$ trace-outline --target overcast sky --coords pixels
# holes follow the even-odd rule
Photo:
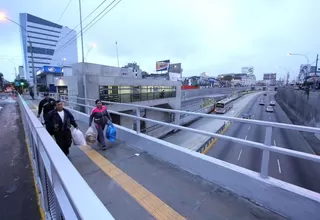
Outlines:
[[[263,73],[276,72],[282,77],[285,73],[284,68],[293,69],[292,75],[296,74],[301,63],[306,63],[306,58],[298,56],[287,56],[288,52],[305,54],[309,57],[310,63],[314,62],[320,47],[320,0],[314,0],[160,0],[122,0],[112,11],[84,34],[85,53],[89,48],[90,43],[95,42],[98,46],[88,55],[88,61],[108,65],[117,66],[115,41],[118,40],[120,66],[133,61],[138,63],[142,69],[151,72],[155,71],[155,61],[169,59],[173,62],[181,62],[184,70],[183,76],[199,75],[202,71],[212,76],[222,73],[240,72],[243,66],[254,66],[256,75],[258,79],[262,78]],[[6,12],[7,17],[19,22],[19,12],[25,12],[57,23],[69,0],[0,0],[0,11]],[[22,53],[18,26],[1,20],[0,25],[0,71],[11,81],[14,77],[14,64],[22,66]],[[79,23],[78,0],[72,0],[65,13],[58,23],[73,29]],[[101,0],[82,0],[83,18],[87,15],[103,1]],[[87,19],[84,25],[88,22],[113,0],[108,0],[99,11]],[[78,39],[79,60],[81,60],[80,38]],[[277,65],[283,66],[277,69]]]

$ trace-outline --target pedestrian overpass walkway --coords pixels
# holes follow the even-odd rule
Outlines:
[[[111,219],[210,219],[233,219],[237,220],[246,219],[299,219],[303,216],[308,216],[307,219],[316,219],[320,201],[317,194],[271,178],[263,179],[256,173],[186,149],[181,149],[177,146],[142,134],[137,135],[132,130],[117,126],[117,134],[118,140],[114,143],[107,143],[107,150],[103,151],[96,145],[91,147],[83,146],[72,146],[70,150],[70,161],[109,212],[101,214],[96,213],[95,217],[85,218],[78,213],[69,218],[55,218],[59,219],[103,219],[107,216]],[[72,110],[81,132],[86,132],[88,126],[88,115]],[[81,201],[83,209],[87,204],[86,216],[93,212],[90,208],[98,206],[98,211],[100,206],[88,199],[87,201]],[[25,100],[24,105],[37,115],[37,101]],[[65,159],[61,159],[67,169],[69,163]],[[66,197],[74,202],[74,198],[66,192]],[[66,212],[60,206],[60,213]],[[49,147],[58,148],[57,144]],[[73,188],[78,188],[75,181]],[[63,186],[64,192],[69,187]],[[35,118],[35,115],[29,117]]]

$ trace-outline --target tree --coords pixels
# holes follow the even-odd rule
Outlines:
[[[233,78],[233,76],[231,75],[228,75],[224,76],[222,80],[227,81],[231,81]]]

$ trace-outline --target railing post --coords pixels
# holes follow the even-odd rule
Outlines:
[[[136,130],[139,135],[140,132],[140,119],[138,118],[136,118]],[[136,116],[139,117],[140,117],[140,111],[139,107],[137,108],[136,109]]]
[[[262,178],[268,178],[269,159],[270,155],[270,151],[268,150],[263,150],[261,166],[261,169],[260,174]],[[272,131],[272,127],[266,127],[266,131],[264,144],[270,147],[271,147]]]

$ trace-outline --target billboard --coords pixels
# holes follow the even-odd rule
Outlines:
[[[157,73],[159,71],[168,71],[169,69],[170,64],[170,60],[162,60],[164,61],[160,61],[156,62],[156,69]]]
[[[169,72],[176,73],[182,73],[181,63],[177,63],[173,64],[169,64]]]
[[[254,74],[254,67],[242,67],[241,73],[242,72],[244,74]]]
[[[263,80],[276,80],[276,73],[264,73],[263,78]]]
[[[304,77],[308,76],[311,71],[311,65],[309,64],[301,64],[300,67],[299,75]]]
[[[46,73],[55,73],[62,74],[63,72],[63,68],[61,67],[48,66],[44,66],[38,70],[37,73],[37,74]]]

